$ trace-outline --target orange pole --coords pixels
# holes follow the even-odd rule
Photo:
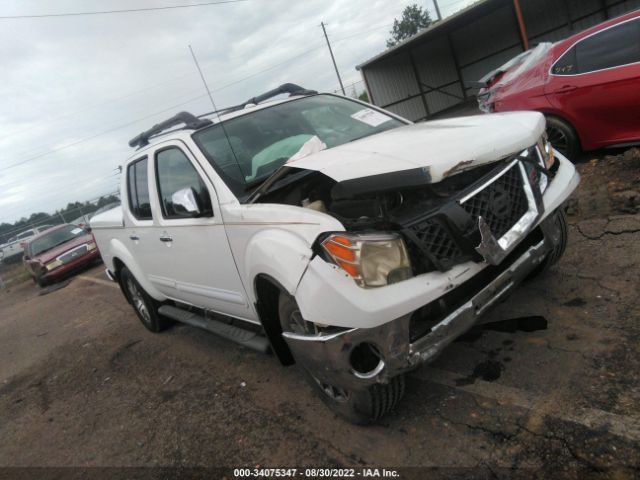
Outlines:
[[[523,18],[519,0],[514,0],[514,7],[517,19],[519,26],[520,33],[523,45],[525,51],[529,49],[529,45],[528,38],[526,31],[526,29]]]

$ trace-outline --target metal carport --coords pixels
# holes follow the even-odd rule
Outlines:
[[[519,53],[543,41],[556,41],[606,20],[640,7],[640,0],[482,0],[445,19],[435,23],[408,39],[359,65],[360,70],[371,102],[412,120],[417,121],[448,110],[472,99],[477,91],[470,84]]]

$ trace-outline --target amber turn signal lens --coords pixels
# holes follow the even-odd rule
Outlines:
[[[327,242],[324,246],[335,258],[345,260],[349,262],[355,262],[355,252],[347,247],[339,245],[339,244],[331,242]]]

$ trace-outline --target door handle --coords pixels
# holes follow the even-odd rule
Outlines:
[[[130,240],[135,241],[139,241],[140,239],[141,238],[137,235],[131,235],[129,236]]]
[[[575,90],[579,87],[572,85],[565,85],[561,87],[554,91],[554,93],[559,93],[559,94],[563,93],[567,93]]]
[[[165,242],[165,243],[172,242],[173,240],[171,236],[167,234],[164,234],[159,237],[160,241]]]

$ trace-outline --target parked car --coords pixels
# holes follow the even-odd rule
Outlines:
[[[49,229],[33,238],[26,244],[23,259],[25,267],[35,283],[42,287],[59,280],[65,276],[84,267],[100,259],[99,252],[92,233],[81,227],[70,224],[64,224]]]
[[[482,314],[526,278],[556,263],[565,249],[568,232],[562,206],[580,181],[573,164],[546,142],[544,117],[535,111],[457,118],[416,124],[364,102],[286,84],[235,107],[200,117],[183,112],[157,125],[129,141],[137,150],[124,164],[121,188],[122,206],[93,217],[91,224],[110,278],[116,280],[144,326],[154,333],[164,330],[173,320],[201,327],[260,352],[271,349],[285,365],[297,362],[327,406],[354,423],[375,421],[395,406],[404,393],[404,373],[435,358],[449,343],[477,323]],[[290,97],[266,102],[286,92]]]
[[[605,147],[624,146],[640,143],[640,10],[600,24],[555,44],[545,43],[521,55],[485,76],[480,82],[487,86],[479,91],[478,99],[481,109],[486,112],[502,112],[520,110],[535,110],[544,113],[547,119],[547,130],[550,142],[571,160],[581,151]]]
[[[22,232],[15,236],[10,238],[6,244],[0,246],[0,258],[3,262],[8,263],[12,261],[19,261],[24,250],[24,245],[35,236],[51,227],[51,225],[44,225],[42,226],[36,227]]]

